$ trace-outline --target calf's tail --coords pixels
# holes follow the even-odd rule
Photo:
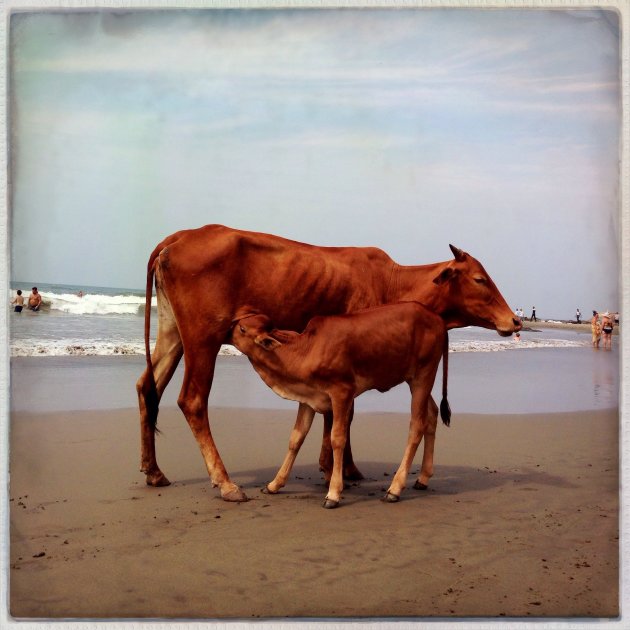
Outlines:
[[[446,332],[443,349],[443,372],[442,395],[442,399],[440,405],[440,413],[443,422],[446,426],[450,426],[451,412],[450,406],[447,399],[448,362],[448,355],[449,343],[448,332]]]

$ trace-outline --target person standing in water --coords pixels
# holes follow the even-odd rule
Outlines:
[[[605,349],[612,349],[612,343],[613,320],[608,312],[605,312],[602,318],[603,347]]]
[[[11,302],[12,305],[15,305],[14,311],[19,313],[23,310],[24,298],[22,295],[22,291],[21,290],[17,290],[17,294],[16,296]]]
[[[42,300],[41,294],[38,293],[37,287],[33,287],[30,295],[28,299],[28,307],[30,310],[37,311],[39,310]]]
[[[599,315],[597,311],[593,311],[593,316],[591,320],[592,344],[593,348],[598,349],[600,344],[601,336],[601,326],[599,320]]]

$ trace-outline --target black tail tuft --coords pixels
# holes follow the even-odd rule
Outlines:
[[[451,412],[450,406],[445,396],[440,403],[440,413],[443,422],[446,426],[450,426]]]

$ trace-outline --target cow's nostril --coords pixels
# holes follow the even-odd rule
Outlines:
[[[520,327],[522,326],[522,322],[521,322],[520,318],[513,318],[513,322],[516,327]]]

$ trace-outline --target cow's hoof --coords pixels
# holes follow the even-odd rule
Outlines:
[[[273,491],[269,488],[269,485],[265,485],[262,489],[261,487],[261,493],[266,494],[277,494],[278,492],[277,490]]]
[[[383,502],[394,503],[399,501],[400,497],[388,491],[382,500]]]
[[[233,502],[244,502],[249,501],[247,497],[240,489],[236,488],[228,492],[224,495],[222,493],[221,497],[224,501]]]
[[[161,471],[157,473],[146,474],[146,485],[154,487],[162,487],[170,485],[171,483]]]
[[[414,484],[413,488],[417,490],[423,490],[423,491],[428,489],[428,486],[422,483],[418,480],[416,480]]]
[[[330,499],[326,498],[321,506],[327,509],[333,509],[339,507],[339,501],[337,501]]]

